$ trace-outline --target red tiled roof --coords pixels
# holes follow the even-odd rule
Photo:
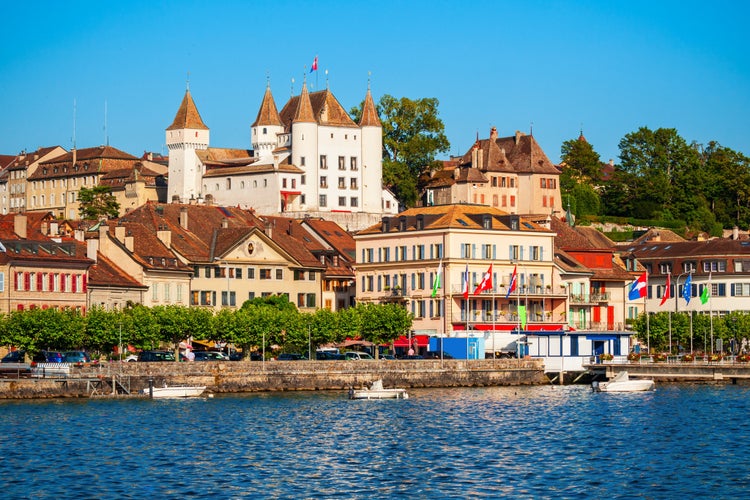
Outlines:
[[[113,262],[102,254],[97,252],[97,261],[89,269],[89,285],[94,287],[101,286],[128,288],[142,288],[147,289],[147,287],[136,280],[124,271]]]

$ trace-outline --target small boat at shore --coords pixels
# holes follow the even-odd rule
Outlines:
[[[621,371],[613,378],[607,382],[598,382],[596,381],[592,383],[592,389],[597,392],[640,392],[654,390],[656,385],[652,379],[631,379],[629,376],[627,371]]]
[[[142,394],[150,396],[155,399],[160,398],[177,398],[196,397],[202,395],[206,388],[205,386],[166,386],[162,387],[146,388],[142,390]]]
[[[349,399],[363,399],[367,400],[374,399],[408,399],[409,397],[407,391],[401,388],[386,389],[384,388],[382,379],[378,379],[371,384],[370,388],[364,388],[359,390],[351,389],[349,391]]]

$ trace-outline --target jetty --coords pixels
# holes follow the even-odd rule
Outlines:
[[[737,362],[735,358],[731,358],[713,361],[706,359],[696,359],[689,361],[683,361],[675,356],[662,362],[642,361],[615,360],[598,363],[585,364],[584,368],[591,373],[594,380],[601,380],[614,378],[619,372],[626,371],[632,376],[652,378],[657,381],[668,382],[696,382],[727,381],[736,384],[739,380],[750,379],[750,364],[746,362]]]

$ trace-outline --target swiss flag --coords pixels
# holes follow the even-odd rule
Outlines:
[[[492,287],[492,262],[487,272],[483,275],[482,279],[474,291],[475,296],[483,291],[490,290]]]
[[[312,72],[318,70],[318,56],[315,56],[314,60],[311,66],[310,72]]]

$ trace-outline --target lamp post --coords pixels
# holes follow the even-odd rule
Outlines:
[[[679,291],[679,282],[681,277],[689,273],[687,271],[678,275],[675,285],[675,313],[678,314],[678,302],[680,294]],[[671,328],[670,324],[670,355],[672,355],[672,341],[671,339],[672,335]]]

